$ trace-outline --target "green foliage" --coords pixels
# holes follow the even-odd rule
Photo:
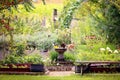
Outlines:
[[[36,18],[35,16],[33,17],[27,17],[21,18],[17,16],[15,16],[14,20],[13,20],[11,25],[15,26],[14,27],[14,34],[19,34],[17,33],[21,34],[19,33],[24,34],[31,34],[35,32],[35,31],[39,31],[43,28],[40,26],[41,24],[40,18],[39,20],[36,15]]]
[[[13,64],[17,63],[18,58],[14,57],[17,56],[13,53],[14,54],[9,55],[4,59],[2,61],[3,64]]]
[[[105,54],[91,53],[79,53],[77,56],[79,57],[76,59],[83,61],[119,61],[120,60],[119,56],[120,58],[120,54]]]
[[[71,1],[67,3],[67,6],[66,4],[59,19],[60,23],[60,27],[65,28],[69,28],[70,25],[73,17],[74,12],[81,4],[84,0],[74,0],[76,1]]]
[[[70,29],[66,29],[62,30],[58,30],[57,34],[58,36],[57,40],[57,44],[61,45],[62,43],[69,44],[71,43],[71,33]]]
[[[16,50],[16,55],[20,56],[24,55],[24,52],[26,48],[26,45],[23,43],[18,43],[17,45],[16,43],[15,52]]]
[[[55,43],[57,39],[57,36],[53,33],[49,33],[42,31],[44,32],[40,32],[36,33],[30,37],[35,36],[37,37],[33,40],[35,40],[35,44],[37,45],[38,49],[43,50],[47,50],[45,49],[49,50],[53,48],[53,43]]]
[[[75,62],[76,58],[75,54],[71,52],[68,51],[64,53],[64,57],[66,61],[71,61]]]
[[[119,38],[120,32],[119,34],[120,27],[119,29],[120,23],[119,24],[120,20],[120,13],[118,12],[120,12],[115,6],[111,6],[108,8],[108,12],[106,14],[107,16],[106,17],[108,21],[108,28],[107,26],[108,32],[107,30],[108,34],[108,41],[111,42],[118,44],[120,44],[120,36]]]
[[[32,3],[32,0],[1,0],[0,3],[0,10],[2,10],[7,9],[11,11],[11,9],[12,7],[16,9],[17,11],[18,7],[18,3],[19,4],[22,2],[24,6],[24,9],[25,7],[26,11],[29,11],[33,9],[34,7]]]
[[[100,74],[99,73],[97,74],[86,74],[83,76],[78,75],[80,74],[73,74],[69,76],[65,76],[66,75],[62,74],[63,76],[52,76],[44,75],[40,76],[42,75],[36,75],[38,76],[34,75],[30,76],[32,75],[0,75],[1,80],[9,80],[7,79],[14,80],[22,80],[20,79],[27,80],[44,80],[42,79],[47,80],[119,80],[120,78],[119,72],[118,74],[114,73],[109,73],[111,74],[107,73],[108,74],[104,73]]]
[[[111,48],[107,47],[105,48],[99,48],[95,51],[88,51],[90,50],[86,51],[82,49],[84,51],[79,51],[79,53],[77,55],[77,59],[83,61],[119,61],[120,60],[119,56],[120,58],[120,54],[118,50],[115,50]],[[86,47],[86,49],[87,49],[87,48]]]
[[[50,52],[49,55],[50,53],[50,58],[52,62],[57,61],[58,53],[57,52],[53,50],[54,51],[50,51]]]
[[[120,18],[119,19],[120,16],[119,11],[120,13],[119,8],[116,4],[120,3],[119,2],[118,0],[117,1],[109,0],[103,1],[105,0],[100,0],[97,2],[93,4],[98,5],[97,7],[100,7],[98,9],[94,9],[94,10],[91,9],[92,16],[96,19],[94,20],[96,20],[100,23],[97,25],[101,25],[97,27],[101,28],[102,32],[106,32],[104,33],[108,36],[107,37],[109,43],[119,44],[120,43],[120,39],[118,35],[119,35]]]
[[[66,61],[73,61],[73,63],[76,59],[76,57],[74,53],[68,51],[64,53],[64,57]],[[58,53],[56,51],[52,50],[51,52],[50,50],[50,58],[52,62],[57,61]]]
[[[43,50],[49,50],[53,48],[53,43],[56,43],[58,37],[57,36],[55,33],[48,32],[48,34],[46,31],[43,31],[39,32],[34,32],[33,34],[29,35],[30,34],[22,35],[23,34],[17,35],[18,34],[14,35],[14,41],[18,43],[18,42],[24,44],[25,44],[26,47],[28,45],[33,46],[37,46],[35,47],[42,51]]]
[[[87,13],[90,14],[91,17],[94,17],[95,21],[94,19],[95,23],[97,20],[98,22],[97,24],[99,25],[94,26],[103,34],[104,34],[105,37],[108,38],[108,42],[116,44],[119,44],[120,43],[119,39],[120,41],[119,35],[118,37],[119,33],[119,24],[120,26],[119,21],[120,23],[119,12],[120,12],[119,9],[119,0],[115,1],[111,0],[88,0],[90,1],[85,1],[84,5],[81,5],[85,8],[86,9],[80,9],[83,10],[82,14],[80,15],[83,15]],[[70,24],[73,17],[73,13],[75,12],[75,8],[76,10],[82,3],[84,1],[80,0],[78,1],[74,0],[73,1],[69,2],[71,1],[68,1],[67,5],[66,5],[60,20],[62,24],[62,27],[66,27],[68,28]],[[84,13],[85,10],[86,13]],[[83,6],[85,5],[86,5],[87,6]],[[75,5],[76,4],[78,5]]]
[[[26,61],[27,59],[26,63],[39,64],[43,64],[43,60],[40,54],[30,54],[32,55],[25,56]]]
[[[6,58],[2,60],[2,64],[11,64],[24,63],[38,64],[43,64],[43,62],[42,58],[40,54],[33,54],[25,56],[19,56],[14,53],[10,54],[6,57]]]

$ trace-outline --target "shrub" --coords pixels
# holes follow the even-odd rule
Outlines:
[[[119,56],[120,58],[120,54],[111,53],[111,54],[97,53],[90,53],[86,52],[88,53],[78,53],[77,56],[77,60],[84,61],[119,61],[120,60]]]
[[[25,63],[38,64],[43,64],[43,60],[40,54],[32,54],[24,57],[27,62]]]
[[[16,50],[15,48],[16,52],[16,55],[21,56],[24,54],[25,46],[26,48],[25,44],[21,43],[20,43],[16,45]]]
[[[58,33],[57,44],[59,44],[59,45],[63,43],[68,44],[72,43],[71,42],[71,31],[69,29],[66,29],[62,30],[58,30]]]
[[[76,57],[74,53],[71,53],[67,51],[67,52],[64,53],[64,57],[66,61],[73,61],[73,63],[76,59]]]
[[[9,54],[6,58],[5,56],[5,59],[2,60],[2,63],[5,64],[16,64],[18,62],[18,58],[17,58],[15,53],[11,53],[13,54]]]
[[[54,51],[50,51],[50,58],[52,62],[57,60],[58,54],[57,52],[53,50]]]
[[[39,32],[32,35],[31,37],[36,36],[34,42],[35,40],[35,44],[37,44],[38,49],[43,50],[49,50],[53,48],[53,43],[56,42],[57,38],[57,36],[53,33],[47,33],[43,31],[44,32]]]
[[[25,56],[17,56],[19,55],[15,56],[17,55],[13,53],[9,55],[4,59],[2,60],[2,64],[12,64],[25,63],[38,64],[43,64],[43,62],[42,58],[40,54],[33,54]]]

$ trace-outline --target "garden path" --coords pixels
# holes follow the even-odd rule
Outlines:
[[[69,76],[73,74],[75,74],[75,72],[73,71],[52,71],[51,73],[50,71],[48,75],[51,76]]]

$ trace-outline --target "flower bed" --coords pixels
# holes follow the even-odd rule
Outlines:
[[[0,71],[13,72],[45,72],[44,65],[42,64],[9,64],[7,65],[0,65]]]
[[[30,64],[8,64],[6,65],[0,65],[0,71],[8,71],[21,72],[30,72]]]

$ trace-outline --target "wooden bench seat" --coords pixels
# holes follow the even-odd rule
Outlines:
[[[120,72],[120,61],[79,61],[75,62],[79,65],[76,66],[75,72],[77,73],[81,73],[82,76],[84,74],[82,73],[91,72]]]

